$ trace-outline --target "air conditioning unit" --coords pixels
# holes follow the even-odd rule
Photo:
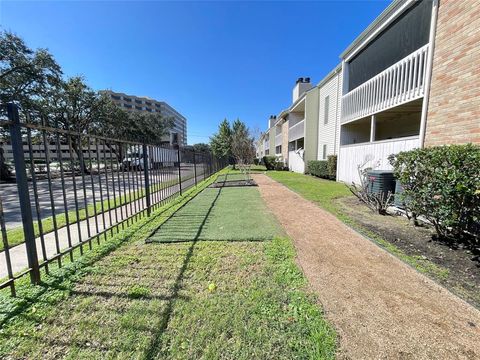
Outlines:
[[[386,198],[389,192],[393,194],[395,191],[395,179],[392,171],[382,170],[371,170],[367,172],[367,181],[368,185],[367,189],[369,192],[381,195],[383,194],[383,197]]]

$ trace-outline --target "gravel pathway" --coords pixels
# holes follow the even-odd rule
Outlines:
[[[332,215],[287,188],[264,175],[254,175],[262,197],[293,239],[297,250],[297,261],[304,271],[312,287],[319,297],[328,318],[339,332],[339,359],[480,359],[480,312],[348,227]]]

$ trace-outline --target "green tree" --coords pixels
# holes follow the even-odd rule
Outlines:
[[[3,31],[0,34],[0,102],[4,104],[11,102],[19,102],[24,110],[35,108],[38,99],[42,98],[50,88],[56,86],[62,75],[61,69],[51,54],[45,49],[31,50],[21,38],[11,32]]]
[[[235,160],[235,163],[241,165],[247,165],[252,164],[255,156],[254,138],[250,134],[248,127],[240,120],[238,119],[234,121],[232,128],[232,139],[231,144],[232,154]]]
[[[218,132],[210,138],[210,145],[212,152],[216,157],[230,160],[232,156],[232,150],[231,146],[232,136],[232,130],[229,123],[227,119],[224,119],[219,126]]]
[[[211,149],[209,144],[203,143],[198,143],[193,145],[193,148],[195,152],[209,152]]]

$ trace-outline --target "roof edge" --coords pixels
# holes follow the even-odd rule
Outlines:
[[[418,0],[395,0],[371,23],[340,55],[340,58],[344,59],[354,51],[360,49],[359,46],[369,37],[373,35],[377,31],[391,22],[400,15],[400,13],[396,16],[392,18],[392,14],[393,15],[404,6],[408,7]]]

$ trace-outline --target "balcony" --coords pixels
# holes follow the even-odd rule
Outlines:
[[[289,142],[299,139],[304,137],[304,127],[305,121],[304,119],[299,122],[293,125],[289,128],[289,132],[288,136]]]
[[[360,183],[360,178],[358,170],[359,166],[364,169],[369,167],[381,170],[391,170],[392,168],[388,160],[388,156],[392,154],[396,154],[402,151],[407,151],[419,147],[420,144],[418,136],[400,138],[356,144],[344,145],[340,146],[338,161],[338,180],[350,184],[353,182]]]
[[[369,116],[376,113],[423,97],[428,54],[429,50],[429,44],[427,44],[380,73],[348,93],[342,97],[342,107],[341,124],[345,123]]]

